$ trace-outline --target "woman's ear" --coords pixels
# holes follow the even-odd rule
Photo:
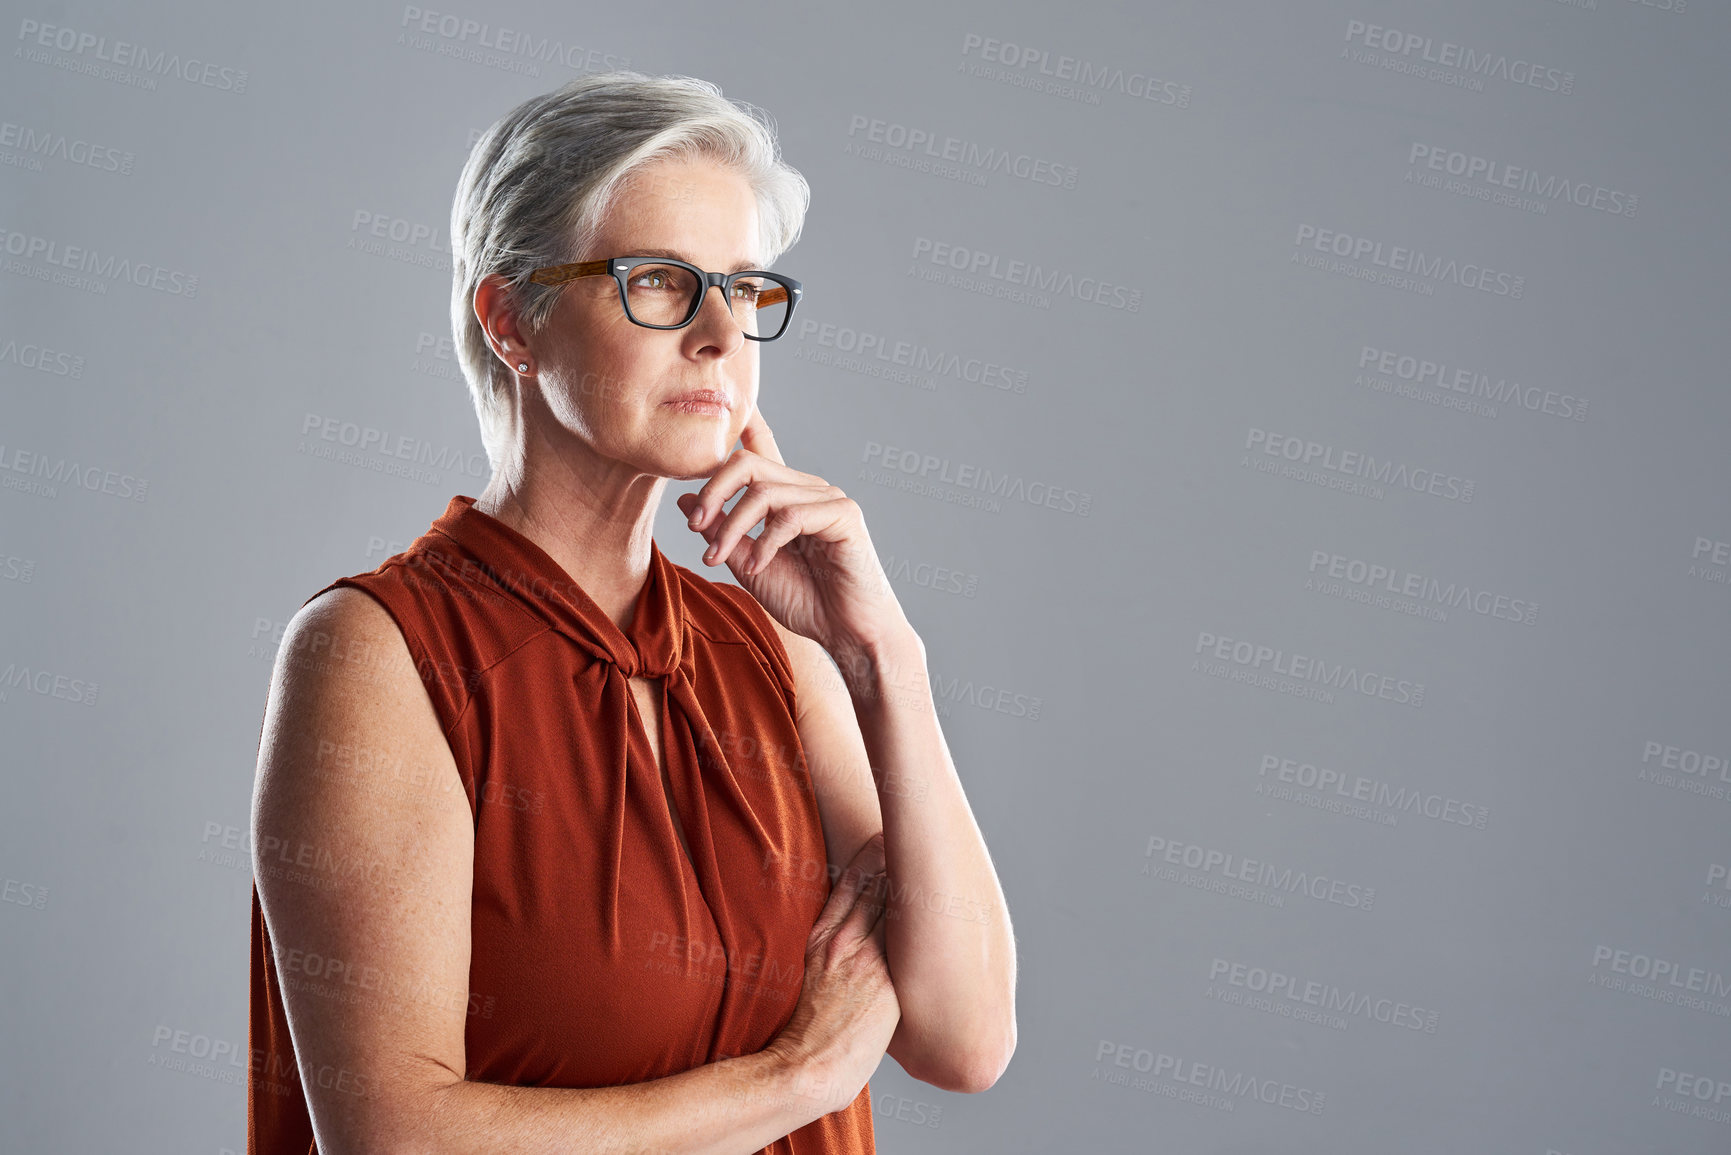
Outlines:
[[[473,304],[474,312],[493,351],[509,369],[521,374],[532,374],[535,366],[534,359],[518,326],[516,317],[509,307],[508,285],[504,277],[496,273],[483,278],[476,288]]]

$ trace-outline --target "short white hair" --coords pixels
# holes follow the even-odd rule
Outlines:
[[[540,286],[527,279],[535,268],[582,259],[616,196],[639,169],[663,158],[703,156],[736,170],[748,180],[757,198],[763,262],[770,265],[797,241],[811,197],[807,180],[781,158],[774,119],[757,106],[725,98],[716,84],[684,75],[650,76],[635,71],[619,70],[581,75],[557,89],[526,100],[490,126],[472,148],[458,181],[451,217],[453,276],[451,306],[456,352],[473,399],[489,461],[497,469],[502,459],[511,371],[491,349],[472,302],[481,280],[494,273],[508,280],[506,299],[529,335],[539,332],[553,309],[560,286]]]

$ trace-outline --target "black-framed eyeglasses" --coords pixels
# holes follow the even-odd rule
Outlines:
[[[706,271],[686,262],[666,257],[623,256],[614,258],[543,267],[532,271],[528,280],[541,285],[558,285],[586,276],[611,275],[618,285],[621,303],[633,324],[656,329],[680,329],[690,324],[698,314],[709,287],[720,287],[729,309],[748,339],[768,342],[782,335],[802,294],[801,282],[777,273],[753,269],[727,273]]]

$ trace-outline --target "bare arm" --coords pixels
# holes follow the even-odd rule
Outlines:
[[[954,1092],[976,1093],[990,1088],[1006,1068],[1016,1046],[1014,937],[1005,898],[939,725],[927,672],[923,643],[911,632],[876,652],[844,656],[848,678],[820,644],[776,625],[796,672],[799,728],[818,795],[832,870],[852,856],[858,844],[880,830],[885,838],[888,876],[887,950],[903,1015],[887,1051],[915,1078]]]
[[[285,634],[274,671],[259,758],[252,821],[255,874],[320,1153],[599,1152],[748,1153],[851,1101],[861,1086],[824,1074],[831,1069],[779,1045],[643,1083],[601,1088],[536,1088],[466,1081],[464,1032],[469,1006],[473,817],[449,747],[396,624],[381,606],[359,590],[338,587],[301,608]]]

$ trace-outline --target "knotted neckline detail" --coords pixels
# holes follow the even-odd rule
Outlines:
[[[608,778],[614,785],[606,827],[622,833],[631,781],[658,801],[651,808],[663,817],[663,800],[678,809],[690,846],[689,866],[724,944],[735,940],[723,869],[710,826],[709,807],[719,805],[738,809],[745,827],[760,832],[753,855],[763,852],[762,823],[728,769],[725,756],[682,665],[685,648],[685,613],[678,574],[652,540],[648,578],[637,596],[630,626],[623,632],[553,558],[522,533],[474,507],[474,498],[457,494],[431,529],[448,537],[465,556],[451,559],[463,574],[479,574],[604,664],[594,717],[605,720],[607,731],[622,737],[610,754],[597,751],[597,757],[612,759]],[[659,770],[641,728],[628,722],[631,705],[627,680],[634,677],[659,679],[667,716],[663,733],[671,799],[662,790]],[[614,845],[614,868],[605,884],[602,905],[613,951],[623,950],[627,930],[620,888],[624,872],[624,845],[621,839]],[[723,1017],[731,1016],[744,996],[729,984],[722,998]],[[713,784],[721,793],[710,799],[701,766],[721,767],[724,775]],[[670,820],[663,818],[668,846],[681,855]]]
[[[683,655],[684,610],[678,577],[652,538],[648,577],[637,596],[629,626],[623,631],[545,550],[516,529],[474,507],[475,498],[456,494],[430,529],[449,538],[467,557],[448,559],[463,569],[481,572],[495,587],[515,598],[598,659],[614,665],[624,677],[662,678],[678,669]]]
[[[616,960],[626,959],[640,930],[628,865],[646,851],[683,864],[680,889],[690,936],[720,945],[724,958],[748,966],[752,957],[797,957],[806,940],[803,932],[769,955],[762,929],[750,921],[756,899],[742,892],[739,879],[759,874],[754,864],[787,859],[793,845],[809,845],[806,855],[823,853],[821,829],[814,841],[799,831],[793,808],[805,805],[796,795],[766,786],[761,771],[738,771],[710,721],[693,679],[699,664],[710,667],[705,638],[689,625],[688,612],[712,616],[731,612],[708,604],[697,588],[689,611],[684,599],[684,576],[652,540],[647,580],[637,594],[630,623],[623,631],[548,553],[520,532],[474,507],[474,498],[456,494],[429,530],[428,562],[447,568],[469,597],[490,590],[520,606],[595,660],[588,668],[573,670],[573,716],[563,722],[579,729],[587,798],[593,812],[586,819],[599,869],[592,877],[571,881],[595,907],[605,941],[597,946]],[[736,1053],[728,1042],[746,1036],[766,1005],[754,981],[733,981],[734,963],[726,964],[708,1062]],[[639,677],[659,681],[664,716],[660,732],[664,766],[659,768],[645,730],[653,719],[637,717],[628,680]],[[762,683],[763,710],[781,709],[779,690]],[[708,687],[720,710],[727,691],[716,682]],[[677,813],[688,847],[682,851],[670,812]],[[753,692],[749,683],[738,688],[734,701]]]

